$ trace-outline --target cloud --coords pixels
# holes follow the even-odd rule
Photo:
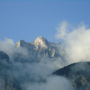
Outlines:
[[[23,47],[20,47],[16,48],[14,41],[10,39],[7,39],[0,41],[0,50],[6,52],[9,56],[11,60],[12,62],[13,60],[12,67],[11,66],[12,70],[14,76],[20,84],[20,85],[23,89],[24,90],[42,90],[73,90],[71,82],[64,77],[62,77],[52,76],[51,73],[55,71],[55,70],[60,68],[71,63],[83,61],[90,61],[90,29],[85,26],[86,25],[81,25],[75,28],[71,29],[71,25],[69,28],[69,24],[67,22],[63,22],[62,25],[61,23],[57,29],[56,37],[60,40],[61,40],[61,43],[59,49],[61,57],[55,58],[51,60],[50,58],[44,57],[38,58],[42,61],[38,62],[24,63],[19,62],[15,62],[14,58],[16,54],[21,56],[22,58],[19,59],[23,60],[21,59],[25,58],[29,60],[31,59],[30,56],[33,57],[34,57],[33,55],[33,51],[31,51],[32,53],[29,53],[27,49]],[[37,62],[37,58],[33,58],[36,60]]]
[[[56,37],[57,35],[60,40],[62,39],[64,47],[65,53],[65,57],[68,58],[68,61],[73,62],[86,61],[90,61],[90,28],[88,28],[84,25],[79,25],[78,27],[71,29],[73,30],[68,30],[68,25],[67,27],[65,26],[69,24],[68,23],[66,24],[67,23],[62,23],[57,32]]]
[[[55,37],[58,39],[64,39],[68,32],[68,23],[65,21],[63,22],[62,23],[58,25],[57,31]]]
[[[20,86],[22,87],[22,90],[37,90],[35,89],[39,90],[43,90],[41,89],[46,90],[61,90],[59,89],[66,90],[74,90],[71,83],[67,78],[58,76],[52,75],[52,71],[53,72],[55,71],[51,68],[52,67],[48,65],[51,63],[47,64],[43,63],[44,62],[36,63],[27,63],[29,64],[25,63],[27,64],[23,63],[25,64],[19,63],[15,63],[14,61],[13,66],[15,69],[13,69],[13,72],[12,70],[14,76],[17,80],[18,81],[20,82]]]
[[[61,90],[59,89],[64,90],[73,90],[72,85],[69,80],[65,79],[67,78],[54,76],[51,75],[54,70],[58,69],[59,67],[57,68],[56,66],[58,65],[56,64],[61,65],[59,64],[58,63],[57,61],[59,60],[59,62],[60,64],[60,62],[59,58],[58,60],[55,61],[56,62],[51,61],[50,58],[44,57],[45,58],[41,57],[41,62],[33,62],[29,63],[15,62],[16,59],[14,58],[16,55],[20,55],[20,57],[23,57],[21,59],[28,57],[28,60],[32,59],[29,57],[31,53],[30,53],[23,47],[18,47],[17,49],[16,45],[13,40],[9,39],[4,39],[6,40],[1,40],[0,43],[0,50],[3,51],[9,55],[10,58],[11,56],[10,61],[12,61],[10,68],[8,75],[11,75],[8,78],[14,77],[19,83],[22,89],[23,90],[43,90],[41,89],[46,90]],[[35,57],[36,61],[38,60]],[[33,54],[32,55],[34,58]],[[6,73],[5,71],[4,73]],[[64,86],[65,84],[65,88]],[[19,60],[19,57],[18,58]]]
[[[28,58],[28,52],[25,48],[19,47],[20,48],[16,48],[16,44],[15,43],[12,39],[7,38],[3,40],[0,40],[0,51],[4,51],[6,53],[11,57],[14,57],[12,56],[16,53],[18,53],[23,54],[21,55],[26,57],[27,56]]]
[[[28,85],[28,86],[26,85],[26,87],[28,87],[28,89],[25,90],[36,90],[37,89],[37,90],[42,90],[43,89],[43,90],[60,90],[61,89],[61,90],[74,90],[73,87],[71,86],[71,83],[69,82],[69,80],[66,79],[65,77],[59,77],[59,76],[51,76],[47,78],[47,81],[43,83],[35,83],[35,84],[30,84],[30,85]],[[28,86],[29,86],[29,87]]]
[[[5,38],[7,39],[3,40],[0,40],[0,50],[5,52],[12,53],[13,53],[12,50],[14,48],[14,44],[13,40]]]

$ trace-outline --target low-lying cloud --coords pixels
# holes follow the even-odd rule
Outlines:
[[[70,81],[69,83],[69,79],[68,81],[65,77],[53,76],[49,76],[51,77],[48,77],[46,82],[42,83],[38,83],[27,85],[25,86],[29,88],[26,90],[37,90],[35,89],[39,90],[43,90],[41,89],[46,90],[61,90],[59,89],[64,90],[74,90],[73,87],[72,88]]]

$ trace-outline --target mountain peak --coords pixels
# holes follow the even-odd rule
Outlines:
[[[34,42],[35,47],[38,48],[48,48],[48,42],[44,37],[40,36],[36,38]]]
[[[25,44],[25,41],[23,40],[21,40],[16,43],[16,47],[24,46],[22,45]]]

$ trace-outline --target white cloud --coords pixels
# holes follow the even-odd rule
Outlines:
[[[27,56],[28,58],[28,51],[24,48],[21,47],[17,48],[16,49],[16,45],[15,42],[11,39],[7,38],[3,40],[0,40],[0,51],[4,51],[6,53],[11,57],[14,57],[12,56],[16,53],[19,53],[23,55],[23,56]]]
[[[69,83],[69,79],[68,81],[65,77],[55,76],[52,76],[48,77],[46,82],[40,83],[32,83],[28,85],[26,84],[25,88],[26,87],[28,88],[24,90],[37,90],[35,89],[39,90],[43,90],[41,89],[46,90],[61,90],[59,89],[64,90],[74,90],[70,82]]]
[[[57,29],[57,31],[56,35],[55,35],[57,39],[64,39],[66,35],[68,30],[67,31],[68,25],[68,23],[64,21],[63,23],[62,21],[61,25],[60,23]]]
[[[61,28],[57,31],[61,31],[55,36],[58,36],[60,40],[61,39],[63,38],[61,36],[63,31],[64,35],[63,40],[64,46],[64,47],[66,58],[68,58],[68,61],[73,62],[86,61],[90,61],[90,29],[88,28],[84,25],[82,25],[78,27],[71,30],[71,31],[70,33],[70,29],[68,33],[66,33],[68,30],[69,29],[65,27],[67,26],[62,24]],[[60,29],[63,27],[65,29]]]

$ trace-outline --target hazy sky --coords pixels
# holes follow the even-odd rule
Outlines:
[[[81,23],[85,23],[86,25],[90,27],[90,0],[0,0],[0,39],[7,38],[11,38],[15,40],[16,41],[23,39],[27,41],[31,41],[35,39],[38,36],[43,36],[47,38],[47,39],[51,41],[55,41],[54,36],[56,32],[56,29],[59,23],[61,23],[63,21],[67,21],[71,24],[73,25],[77,25]]]

